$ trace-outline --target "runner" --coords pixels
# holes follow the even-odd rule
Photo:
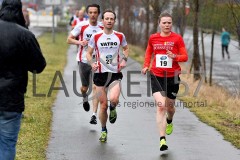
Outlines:
[[[96,87],[97,98],[99,99],[100,105],[100,110],[99,117],[101,124],[102,128],[101,135],[99,139],[102,143],[107,141],[107,129],[106,125],[108,117],[107,109],[108,109],[107,89],[109,89],[110,95],[109,93],[110,107],[109,105],[110,112],[109,119],[110,123],[114,123],[116,121],[117,117],[116,107],[119,102],[120,88],[120,82],[123,77],[121,71],[126,65],[128,54],[128,48],[126,40],[124,34],[113,30],[116,18],[116,14],[111,10],[105,10],[102,15],[102,20],[104,27],[103,31],[99,32],[91,37],[88,47],[87,59],[91,64],[93,70],[95,71],[93,80]],[[92,61],[92,54],[95,48],[96,50],[97,62]],[[123,48],[123,57],[120,61],[120,55],[119,50],[121,45]]]
[[[89,17],[89,19],[90,20],[81,22],[73,29],[68,37],[67,41],[69,44],[73,44],[78,45],[80,46],[78,50],[77,59],[79,66],[79,71],[82,84],[81,89],[80,88],[83,98],[83,106],[84,110],[88,112],[90,110],[90,106],[88,100],[88,96],[87,92],[89,88],[90,82],[92,82],[91,67],[87,62],[87,60],[86,55],[88,46],[88,42],[92,35],[93,34],[103,29],[103,27],[100,22],[97,21],[98,17],[100,13],[100,6],[96,4],[92,4],[87,7],[87,13]],[[97,120],[96,116],[98,104],[98,101],[95,97],[93,100],[93,114],[90,121],[91,124],[97,124]],[[95,86],[93,86],[93,95],[95,95]],[[79,37],[79,40],[76,40],[76,37]]]
[[[75,26],[79,23],[83,21],[86,21],[85,17],[84,19],[84,14],[85,14],[83,10],[80,10],[78,13],[78,18],[75,19],[72,23],[72,28],[73,30]]]
[[[69,25],[72,26],[73,21],[78,18],[78,16],[79,10],[75,10],[74,15],[72,15],[71,19],[70,17]]]
[[[173,132],[173,124],[172,122],[175,111],[175,107],[174,106],[177,93],[178,93],[180,80],[179,76],[181,69],[178,62],[186,62],[188,59],[187,51],[186,50],[185,45],[181,36],[171,31],[172,29],[172,17],[168,12],[163,12],[159,18],[160,33],[156,33],[151,35],[149,39],[148,44],[145,55],[145,60],[142,72],[145,75],[150,66],[152,54],[154,53],[154,57],[150,72],[151,74],[151,81],[152,93],[157,105],[157,112],[156,117],[157,125],[159,130],[160,138],[160,150],[163,151],[168,149],[166,142],[166,134],[169,135]]]

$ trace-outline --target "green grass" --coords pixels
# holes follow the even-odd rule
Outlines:
[[[144,52],[143,48],[136,46],[130,44],[129,47],[129,56],[141,64],[143,64],[144,57],[145,51]]]
[[[56,97],[57,91],[53,91],[51,97],[38,97],[34,96],[32,88],[33,88],[33,77],[31,73],[29,73],[29,81],[26,95],[25,96],[25,103],[26,107],[24,113],[24,117],[21,126],[17,147],[17,151],[16,160],[46,160],[46,149],[48,145],[48,141],[49,139],[51,126],[52,114],[51,108]],[[68,45],[66,44],[67,32],[63,33],[57,33],[55,43],[52,43],[51,33],[47,33],[38,38],[39,43],[42,51],[47,62],[47,66],[42,73],[37,75],[36,82],[37,82],[36,89],[36,94],[43,94],[47,95],[53,79],[54,75],[56,71],[61,71],[63,74],[63,70],[66,63],[66,56]],[[59,85],[59,81],[57,81],[56,85]]]

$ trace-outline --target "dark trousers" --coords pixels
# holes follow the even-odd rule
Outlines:
[[[228,59],[230,59],[230,56],[228,50],[228,45],[222,45],[222,57],[224,60],[224,50],[225,50],[228,56]]]

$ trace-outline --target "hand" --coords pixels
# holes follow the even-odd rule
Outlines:
[[[81,46],[85,46],[88,45],[88,41],[84,39],[83,41],[79,41]]]
[[[93,72],[94,70],[95,72],[98,68],[99,67],[97,63],[96,62],[91,64]]]
[[[172,59],[176,58],[176,54],[172,53],[171,51],[167,50],[167,52],[166,52],[168,57],[172,58]]]
[[[145,75],[148,70],[148,67],[146,67],[142,69],[142,74],[144,74]]]
[[[120,70],[121,70],[126,67],[126,61],[124,60],[122,60],[120,64]]]

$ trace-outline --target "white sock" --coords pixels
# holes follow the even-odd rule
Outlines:
[[[97,114],[93,112],[93,115],[96,116],[97,116]]]

